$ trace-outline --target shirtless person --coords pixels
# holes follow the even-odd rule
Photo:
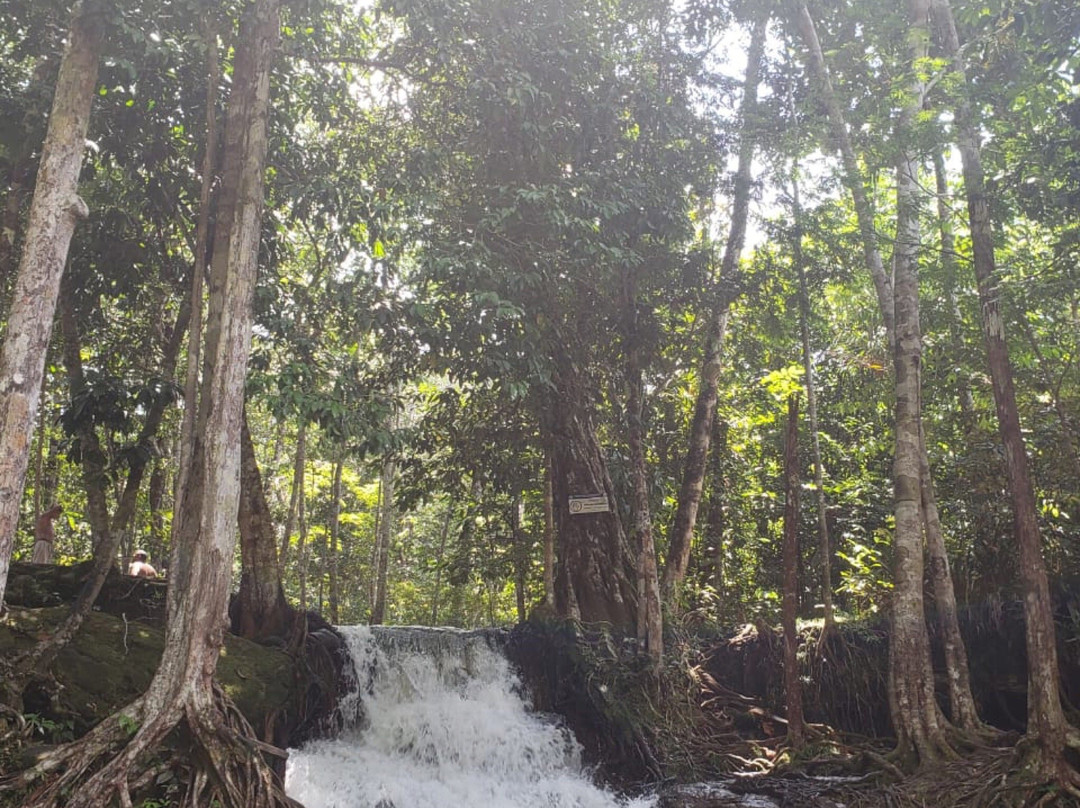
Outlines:
[[[32,554],[31,563],[38,564],[52,564],[54,560],[54,549],[55,533],[53,525],[53,521],[61,515],[63,508],[58,504],[54,504],[40,515],[36,521],[34,530],[35,538]]]
[[[147,562],[147,553],[143,550],[136,550],[133,555],[133,559],[129,566],[128,573],[129,575],[138,577],[157,578],[158,574],[155,568]]]

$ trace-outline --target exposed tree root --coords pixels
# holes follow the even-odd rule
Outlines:
[[[254,731],[217,684],[207,705],[191,695],[158,709],[149,710],[143,697],[105,720],[79,740],[43,755],[35,766],[0,783],[0,791],[27,791],[23,808],[96,808],[116,802],[125,807],[132,805],[132,794],[148,794],[164,776],[184,808],[198,808],[215,804],[225,808],[292,808],[298,804],[284,794],[283,788],[262,756],[265,751],[282,757],[285,753],[255,739]]]

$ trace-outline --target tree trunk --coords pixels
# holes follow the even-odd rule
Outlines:
[[[824,471],[821,453],[813,354],[811,349],[810,334],[811,305],[802,246],[803,235],[802,224],[802,213],[799,190],[798,169],[797,164],[794,168],[792,187],[793,193],[793,215],[795,230],[793,238],[793,261],[798,276],[801,338],[808,412],[810,424],[816,498],[820,561],[822,576],[822,600],[824,608],[824,622],[821,637],[823,642],[835,626],[831,576],[832,557],[827,517],[827,500],[824,488]]]
[[[0,357],[0,561],[0,607],[12,553],[44,371],[44,365],[69,245],[77,221],[89,215],[87,205],[76,193],[97,74],[100,35],[94,9],[77,2],[72,12],[70,33],[57,80],[50,117],[28,219],[22,257],[20,261]]]
[[[728,292],[717,289],[717,298],[707,326],[701,379],[688,439],[688,446],[663,575],[664,600],[671,606],[689,567],[693,536],[702,493],[713,422],[717,403],[722,347],[728,321],[731,298]],[[767,5],[763,5],[752,31],[740,112],[741,127],[738,163],[735,179],[730,229],[721,263],[720,285],[732,284],[738,273],[738,264],[744,243],[750,203],[753,157],[758,135],[754,125],[768,19]]]
[[[331,623],[335,625],[339,624],[339,606],[340,602],[338,544],[340,525],[341,493],[343,468],[344,462],[340,456],[335,463],[331,493],[331,510],[328,537],[329,542],[328,551],[329,610]]]
[[[884,268],[875,227],[873,210],[866,192],[866,185],[841,107],[833,88],[813,19],[804,0],[799,0],[795,7],[795,22],[807,52],[808,67],[813,77],[819,98],[826,109],[834,141],[840,152],[843,167],[842,180],[852,195],[866,264],[871,273],[887,336],[891,344],[895,330],[894,324],[892,283]]]
[[[631,510],[633,526],[632,531],[633,545],[638,551],[638,587],[637,638],[640,646],[647,654],[653,666],[660,666],[663,655],[663,629],[656,555],[648,490],[648,472],[645,453],[644,402],[641,352],[637,344],[637,331],[636,316],[630,313],[631,324],[627,350],[627,383],[628,387],[627,408],[628,436],[633,497]],[[637,299],[635,294],[629,294],[627,304],[628,311],[636,313]]]
[[[380,479],[380,518],[377,531],[374,578],[375,583],[370,625],[380,625],[385,621],[389,553],[395,529],[396,517],[394,505],[394,477],[397,469],[393,457],[387,456],[383,462]]]
[[[245,408],[241,424],[240,494],[238,512],[238,521],[241,550],[241,577],[239,589],[230,605],[229,614],[233,633],[250,640],[261,640],[271,637],[287,637],[292,625],[293,613],[285,598],[276,551],[276,533],[266,498]]]
[[[303,498],[304,478],[304,473],[306,461],[306,440],[307,424],[305,419],[301,419],[298,429],[289,507],[286,518],[285,526],[281,544],[280,559],[283,570],[287,568],[287,560],[289,556],[292,535]]]
[[[165,464],[159,459],[155,464],[150,477],[148,488],[149,530],[150,537],[148,550],[152,558],[163,558],[165,551],[165,529],[162,511],[167,478]]]
[[[974,266],[982,312],[983,331],[1014,516],[1014,527],[1019,553],[1019,574],[1025,611],[1028,672],[1028,736],[1034,740],[1037,751],[1033,765],[1042,776],[1077,787],[1076,771],[1069,769],[1064,757],[1065,744],[1080,746],[1080,734],[1066,722],[1059,695],[1060,682],[1053,614],[1043,557],[1034,492],[1019,417],[1003,319],[1000,311],[992,230],[981,159],[978,122],[967,96],[966,76],[961,60],[959,39],[948,0],[933,0],[933,11],[943,49],[952,62],[952,71],[959,80],[961,94],[956,117],[956,137],[962,161]]]
[[[309,560],[307,543],[308,533],[308,525],[306,517],[306,460],[301,470],[299,482],[299,497],[297,509],[298,534],[297,559],[300,605],[301,611],[306,611],[308,607],[307,588]]]
[[[107,499],[107,461],[93,423],[83,420],[74,428],[79,444],[79,451],[82,479],[87,505],[85,514],[91,530],[92,544],[95,554],[111,549],[110,555],[114,554],[116,549],[109,540],[109,509]],[[83,370],[81,334],[76,313],[73,308],[72,290],[67,289],[61,302],[61,330],[63,338],[63,361],[68,378],[70,406],[74,407],[88,392]]]
[[[525,504],[522,495],[518,493],[513,504],[512,531],[515,594],[518,618],[518,622],[524,622],[527,616],[527,599],[526,586],[528,553],[527,538],[523,526],[525,510]]]
[[[722,597],[725,591],[726,563],[725,545],[727,528],[726,501],[726,484],[723,461],[728,449],[727,444],[728,423],[720,419],[714,419],[714,434],[711,448],[709,505],[706,522],[706,537],[713,554],[713,565],[712,582],[718,598]]]
[[[454,500],[450,500],[447,506],[440,537],[435,566],[436,571],[432,599],[432,613],[431,622],[433,626],[438,625],[438,612],[441,583],[445,552],[451,522],[455,506]]]
[[[160,665],[144,696],[102,722],[78,742],[50,753],[30,772],[34,777],[50,771],[49,780],[37,790],[30,806],[52,808],[61,797],[69,808],[85,808],[112,803],[129,804],[128,781],[137,762],[158,746],[182,719],[196,748],[196,772],[182,801],[194,805],[218,801],[225,807],[286,805],[286,800],[264,762],[242,740],[251,727],[232,724],[228,702],[212,684],[224,633],[240,490],[240,446],[244,379],[251,338],[252,308],[260,230],[270,67],[277,43],[279,0],[259,0],[243,12],[226,131],[225,175],[211,278],[204,371],[191,464],[180,499],[168,594],[169,618]],[[90,764],[118,747],[120,751],[91,777],[85,775]]]
[[[925,85],[916,64],[926,58],[928,46],[928,0],[910,1],[911,25],[908,36],[914,75],[898,120],[897,134],[902,150],[897,163],[897,227],[894,254],[894,354],[896,401],[894,478],[895,516],[894,565],[889,663],[890,705],[901,758],[913,758],[923,763],[937,758],[942,750],[941,728],[935,697],[929,642],[924,614],[923,561],[921,398],[920,382],[922,343],[919,316],[918,272],[921,206],[917,159],[912,144],[915,120],[923,104]]]
[[[555,402],[551,408],[553,484],[559,563],[556,585],[556,610],[560,616],[590,622],[606,622],[620,629],[631,630],[636,626],[635,565],[617,509],[614,490],[589,412],[588,394],[574,364],[561,355],[555,381]],[[607,513],[571,514],[570,495],[592,495],[606,497],[610,509]]]
[[[940,149],[935,149],[932,157],[935,175],[936,211],[940,243],[940,254],[944,279],[944,289],[950,315],[949,342],[952,355],[958,361],[963,352],[964,341],[961,334],[963,319],[957,296],[958,274],[955,238],[951,218],[951,210],[948,203],[949,192],[944,158]],[[957,394],[966,433],[971,436],[975,426],[975,404],[968,376],[958,368],[956,374]]]
[[[182,417],[178,466],[174,502],[180,502],[180,493],[186,485],[186,475],[190,465],[190,453],[195,442],[195,428],[197,416],[197,402],[203,333],[204,303],[204,285],[209,247],[209,228],[218,150],[217,95],[220,72],[217,35],[209,14],[204,23],[204,41],[206,49],[206,126],[207,130],[200,193],[200,208],[197,222],[189,306],[192,313],[187,345],[188,350],[184,392],[185,405]],[[175,535],[179,512],[174,509],[173,530]]]
[[[543,543],[544,604],[554,609],[555,601],[555,527],[552,462],[552,451],[546,450],[544,461],[544,493],[543,506],[544,510]]]
[[[797,749],[803,744],[805,732],[797,651],[799,640],[797,621],[799,586],[798,565],[799,552],[798,529],[800,478],[798,456],[798,397],[793,395],[788,400],[788,412],[784,455],[785,501],[783,537],[783,587],[782,616],[784,647],[784,674],[787,720],[787,733],[790,745]]]

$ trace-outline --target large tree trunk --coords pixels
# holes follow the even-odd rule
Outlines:
[[[263,486],[245,409],[241,426],[240,494],[238,516],[241,551],[241,578],[238,592],[230,605],[230,618],[233,633],[252,640],[287,636],[292,625],[293,613],[286,600],[282,585],[276,549],[276,534]]]
[[[700,383],[688,439],[688,446],[663,575],[664,600],[671,605],[689,567],[693,536],[702,493],[712,428],[717,402],[723,342],[727,327],[731,297],[727,292],[719,290],[707,327]],[[720,285],[732,284],[738,272],[738,264],[744,243],[750,203],[753,159],[758,134],[754,128],[753,118],[756,109],[768,19],[767,6],[763,5],[752,31],[740,113],[741,121],[740,146],[734,186],[731,223],[721,263]]]
[[[924,609],[923,564],[921,387],[920,383],[922,344],[919,316],[918,266],[920,245],[920,211],[919,164],[911,144],[916,116],[922,108],[925,87],[917,67],[898,121],[897,138],[903,144],[897,167],[897,228],[894,255],[894,358],[896,399],[894,481],[895,513],[894,564],[889,661],[890,705],[901,758],[913,757],[922,763],[936,758],[943,749]],[[927,56],[929,32],[928,0],[910,0],[911,22],[908,38],[913,67]]]
[[[2,603],[28,465],[30,447],[42,385],[45,359],[68,249],[77,221],[88,216],[88,207],[76,193],[97,74],[100,34],[94,9],[78,2],[73,10],[69,38],[59,72],[18,271],[0,359],[0,608]]]
[[[959,39],[948,0],[933,0],[933,13],[943,49],[952,62],[952,70],[961,83],[956,120],[956,137],[962,162],[972,244],[973,261],[982,311],[983,331],[1014,516],[1014,527],[1019,553],[1019,573],[1025,611],[1028,670],[1028,734],[1035,742],[1036,755],[1033,763],[1039,774],[1065,784],[1076,791],[1080,780],[1064,759],[1066,743],[1080,748],[1080,734],[1066,722],[1059,695],[1060,681],[1052,606],[1042,552],[1035,497],[1020,422],[1003,319],[1000,310],[992,229],[981,158],[978,122],[967,96],[966,77],[961,58]]]
[[[556,611],[561,616],[591,622],[606,622],[620,629],[633,631],[636,624],[636,576],[634,560],[617,509],[614,490],[589,412],[588,394],[576,369],[566,357],[561,357],[555,381],[555,400],[551,408],[552,430],[553,491],[559,560],[556,588]],[[572,514],[570,508],[571,495],[592,495],[606,497],[610,510],[600,513]]]
[[[69,808],[90,808],[116,801],[129,805],[128,780],[134,766],[183,720],[203,768],[190,779],[186,804],[209,804],[215,799],[225,808],[287,804],[264,762],[241,739],[250,728],[229,723],[228,703],[212,684],[224,633],[240,492],[240,447],[244,379],[251,338],[252,308],[261,221],[270,67],[276,48],[279,19],[279,0],[260,0],[245,9],[240,30],[226,130],[225,171],[211,279],[204,371],[191,464],[181,496],[168,595],[169,618],[160,666],[143,697],[102,722],[80,741],[49,754],[32,773],[57,772],[35,794],[29,805],[52,808],[61,797]],[[120,752],[88,779],[88,767],[119,746]],[[132,737],[125,730],[138,726]]]
[[[385,619],[387,596],[387,584],[390,547],[396,527],[396,516],[394,502],[394,479],[396,471],[396,465],[393,458],[389,455],[384,459],[380,479],[380,519],[377,528],[374,573],[374,584],[370,625],[381,625]]]
[[[798,566],[799,554],[798,529],[800,475],[798,457],[798,398],[792,395],[788,401],[788,410],[784,457],[785,501],[783,532],[783,585],[782,618],[784,645],[784,680],[789,744],[797,749],[803,744],[805,732],[797,650],[799,641],[797,621],[799,586]]]

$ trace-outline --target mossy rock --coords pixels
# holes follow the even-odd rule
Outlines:
[[[53,672],[60,687],[58,712],[47,703],[32,703],[33,695],[28,693],[26,711],[41,714],[48,711],[52,720],[74,721],[75,734],[80,734],[145,691],[157,668],[164,645],[163,631],[155,625],[94,612],[88,618],[72,642],[62,651],[53,667]],[[295,702],[297,677],[294,659],[279,648],[263,646],[228,634],[218,665],[217,679],[257,732],[262,731],[275,716]],[[32,647],[39,637],[51,633],[69,611],[67,605],[37,609],[12,607],[0,626],[0,655],[10,659],[14,654]]]

